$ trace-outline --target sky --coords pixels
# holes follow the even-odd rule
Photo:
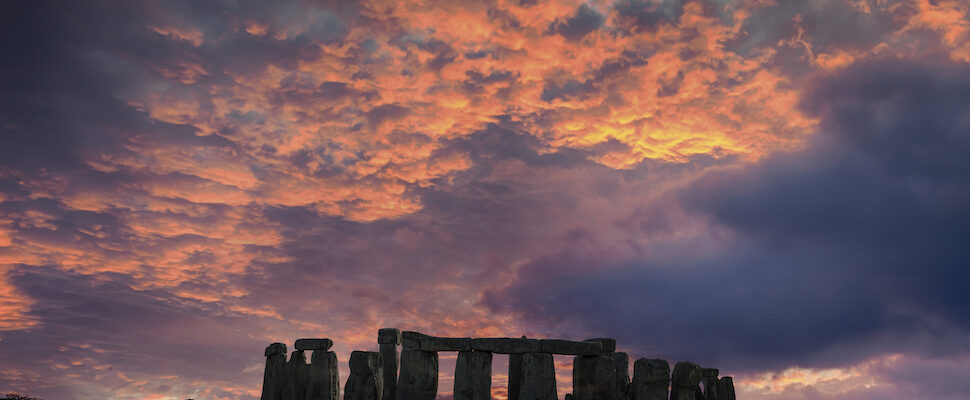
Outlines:
[[[351,350],[376,350],[377,328],[392,327],[442,336],[563,338],[614,337],[631,358],[687,359],[734,377],[739,397],[746,400],[965,399],[970,390],[970,99],[970,3],[960,0],[695,0],[205,1],[8,1],[0,3],[0,355],[0,390],[54,399],[255,399],[259,396],[266,345],[306,337],[332,337],[344,380]],[[440,396],[450,396],[455,354],[442,354]],[[503,400],[507,358],[495,356],[493,395]],[[556,357],[560,396],[569,391],[570,358]]]

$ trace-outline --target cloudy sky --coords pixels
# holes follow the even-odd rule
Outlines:
[[[0,390],[54,399],[257,399],[266,344],[304,337],[333,337],[345,380],[350,350],[376,350],[376,329],[388,327],[454,336],[614,337],[632,357],[690,360],[734,376],[740,397],[747,400],[965,399],[970,390],[970,40],[970,4],[962,0],[627,0],[297,1],[7,1],[0,10]],[[454,355],[443,357],[440,395],[449,396]],[[494,396],[505,398],[504,358],[496,357]],[[569,391],[569,358],[558,358],[560,394]]]

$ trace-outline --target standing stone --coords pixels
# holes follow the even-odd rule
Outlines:
[[[701,373],[700,368],[697,364],[688,362],[676,362],[672,375],[671,386],[671,395],[670,400],[695,400],[696,393],[695,389],[699,389],[699,384],[701,380]]]
[[[519,395],[521,390],[522,378],[522,354],[510,354],[509,357],[508,391],[507,395],[508,400],[519,400]],[[520,338],[527,339],[524,335]]]
[[[455,372],[454,389],[454,400],[491,400],[491,374],[492,354],[485,352],[473,352],[461,351],[458,355]]]
[[[305,400],[310,374],[310,367],[306,359],[304,350],[296,350],[291,353],[289,362],[287,364],[287,371],[288,385],[284,394],[284,400]]]
[[[573,373],[573,392],[575,400],[616,400],[616,370],[613,357],[609,354],[596,356],[579,356],[574,358]]]
[[[339,400],[339,378],[336,354],[332,351],[314,350],[311,357],[310,376],[306,396],[306,400]]]
[[[694,397],[692,397],[696,400],[704,400],[704,394],[700,386],[698,386],[694,388]]]
[[[526,353],[522,355],[522,382],[519,396],[519,400],[557,400],[557,389],[555,375],[554,360],[552,354],[544,353]]]
[[[719,400],[736,400],[734,386],[733,382],[733,378],[729,376],[726,376],[719,379],[718,386],[718,390]]]
[[[383,391],[382,400],[396,400],[399,356],[397,347],[401,342],[401,333],[398,329],[392,328],[383,328],[378,331],[378,341],[383,364]]]
[[[630,389],[631,395],[631,400],[668,400],[668,388],[670,381],[670,370],[669,363],[665,360],[640,358],[634,362],[634,375]]]
[[[719,400],[718,387],[719,380],[718,379],[719,370],[711,368],[702,368],[701,371],[704,400]]]
[[[287,386],[286,373],[286,345],[282,343],[273,343],[265,349],[264,354],[266,361],[264,372],[261,400],[283,400],[283,396]]]
[[[405,348],[401,353],[400,370],[396,396],[396,400],[435,400],[437,391],[438,377],[438,356],[436,352],[430,352]]]
[[[357,351],[353,351],[349,362],[350,368],[350,373],[344,389],[344,400],[381,400],[383,393],[383,364],[380,353],[376,352]]]
[[[615,384],[614,391],[615,399],[620,400],[624,400],[629,399],[629,388],[630,384],[629,367],[629,357],[627,353],[619,352],[615,352],[611,354],[613,359],[615,371]]]

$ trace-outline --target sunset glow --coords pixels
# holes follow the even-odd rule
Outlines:
[[[345,380],[351,350],[375,350],[377,329],[392,327],[445,336],[565,338],[614,337],[632,361],[640,357],[695,361],[734,377],[740,399],[964,399],[970,370],[970,271],[970,3],[963,0],[574,0],[179,2],[5,2],[1,7],[4,53],[0,115],[0,391],[58,399],[253,399],[259,397],[265,345],[305,337],[332,337]],[[492,397],[507,399],[507,360],[495,357]],[[455,355],[443,355],[439,396],[451,397]],[[556,358],[560,398],[571,391],[571,358]]]

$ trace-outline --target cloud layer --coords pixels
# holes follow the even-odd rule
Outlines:
[[[333,337],[341,360],[352,350],[373,348],[376,328],[391,326],[445,335],[565,337],[615,336],[630,355],[695,360],[735,375],[744,398],[961,398],[968,367],[967,271],[970,218],[970,115],[970,9],[961,1],[510,1],[483,2],[262,2],[56,3],[4,4],[1,41],[6,57],[0,67],[0,389],[51,398],[253,398],[258,396],[262,345],[309,336]],[[505,382],[496,372],[496,397]]]

